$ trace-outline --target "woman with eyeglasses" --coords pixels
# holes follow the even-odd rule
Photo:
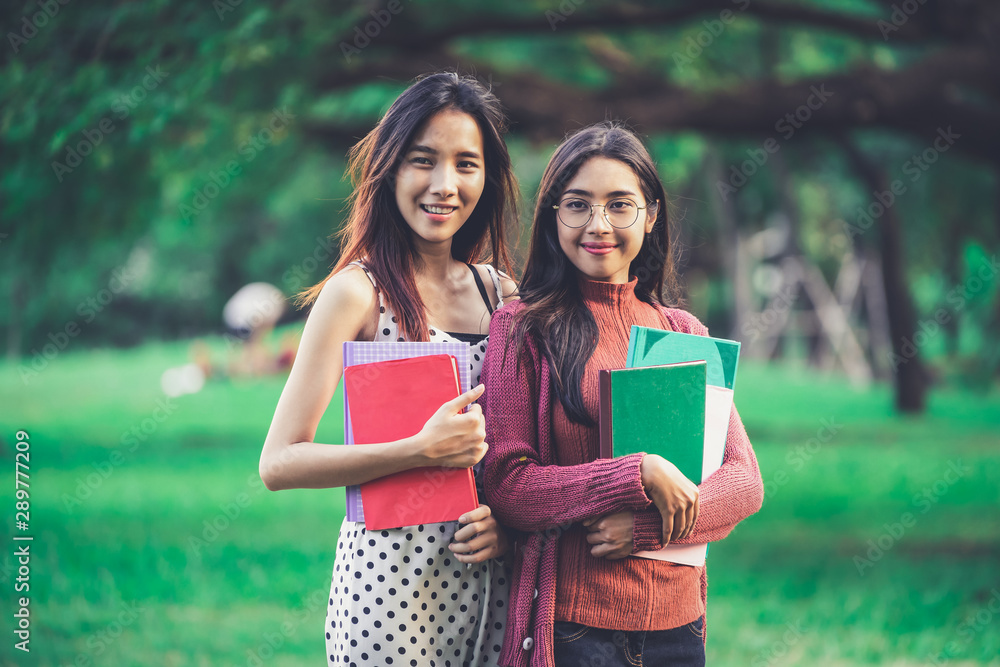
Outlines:
[[[500,664],[522,666],[599,664],[606,665],[705,665],[704,639],[707,584],[705,568],[629,556],[636,551],[660,549],[668,543],[701,543],[723,539],[738,522],[761,508],[763,487],[755,455],[734,407],[722,467],[697,487],[661,456],[643,453],[599,460],[598,370],[624,368],[632,324],[707,336],[707,329],[692,315],[669,304],[676,283],[663,187],[649,154],[633,132],[607,122],[577,132],[558,147],[543,175],[534,216],[529,256],[519,288],[520,301],[509,304],[494,315],[483,375],[487,426],[486,485],[488,502],[503,523],[523,532],[516,546],[509,615]]]

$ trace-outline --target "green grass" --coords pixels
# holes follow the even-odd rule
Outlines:
[[[284,379],[212,380],[201,393],[172,400],[172,413],[142,440],[122,442],[125,434],[154,415],[162,370],[187,361],[186,344],[152,344],[126,351],[65,352],[25,386],[14,363],[0,364],[0,451],[8,471],[3,495],[9,533],[13,533],[13,434],[22,427],[31,434],[32,637],[30,657],[14,650],[11,628],[13,605],[12,546],[0,555],[0,582],[4,602],[0,658],[6,664],[57,665],[255,665],[318,665],[325,655],[322,628],[337,531],[344,513],[342,489],[267,493],[256,476],[258,454]],[[988,609],[995,591],[1000,597],[1000,477],[1000,398],[952,392],[932,393],[928,414],[918,419],[894,416],[890,389],[881,385],[857,392],[839,377],[824,378],[809,369],[744,364],[738,379],[737,404],[758,455],[767,490],[764,508],[711,548],[708,656],[710,665],[927,665],[934,655],[947,664],[1000,664],[1000,614]],[[319,442],[339,440],[339,394],[320,427]],[[880,538],[888,548],[859,573],[857,563]],[[897,539],[890,533],[908,512],[913,518]],[[945,477],[950,463],[961,460],[963,475]],[[926,487],[932,499],[914,499]]]

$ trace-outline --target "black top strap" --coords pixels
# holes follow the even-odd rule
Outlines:
[[[489,314],[492,315],[494,311],[484,284],[478,272],[473,265],[467,263],[467,265],[471,270],[480,293],[488,309]]]

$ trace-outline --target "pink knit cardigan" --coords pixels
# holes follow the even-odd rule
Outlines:
[[[571,525],[588,518],[626,510],[634,511],[634,547],[636,551],[662,548],[660,514],[644,492],[639,472],[643,453],[571,466],[558,466],[552,436],[552,412],[554,396],[549,368],[535,342],[528,339],[518,360],[512,346],[506,352],[515,314],[524,306],[516,300],[494,313],[481,380],[487,386],[482,404],[486,422],[485,490],[488,503],[500,521],[520,532],[513,553],[514,564],[507,623],[500,664],[510,667],[553,667],[553,632],[559,534]],[[699,486],[699,515],[691,535],[678,543],[716,542],[726,537],[737,523],[761,509],[763,486],[756,458],[738,414],[733,408],[722,467]],[[706,336],[707,328],[692,315],[682,310],[662,308],[672,330]],[[701,569],[701,601],[707,602],[707,574]]]

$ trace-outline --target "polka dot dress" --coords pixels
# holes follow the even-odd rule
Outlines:
[[[493,559],[469,566],[457,561],[447,546],[461,525],[457,522],[427,524],[379,531],[367,531],[363,523],[344,520],[339,534],[325,628],[328,664],[451,667],[496,666],[504,633],[510,580],[504,565]],[[392,313],[386,307],[379,292],[380,318],[376,341],[401,339]],[[478,385],[487,337],[471,343],[472,377]],[[455,339],[436,327],[431,327],[431,340],[451,341]],[[486,267],[500,296],[499,280],[491,266]]]

